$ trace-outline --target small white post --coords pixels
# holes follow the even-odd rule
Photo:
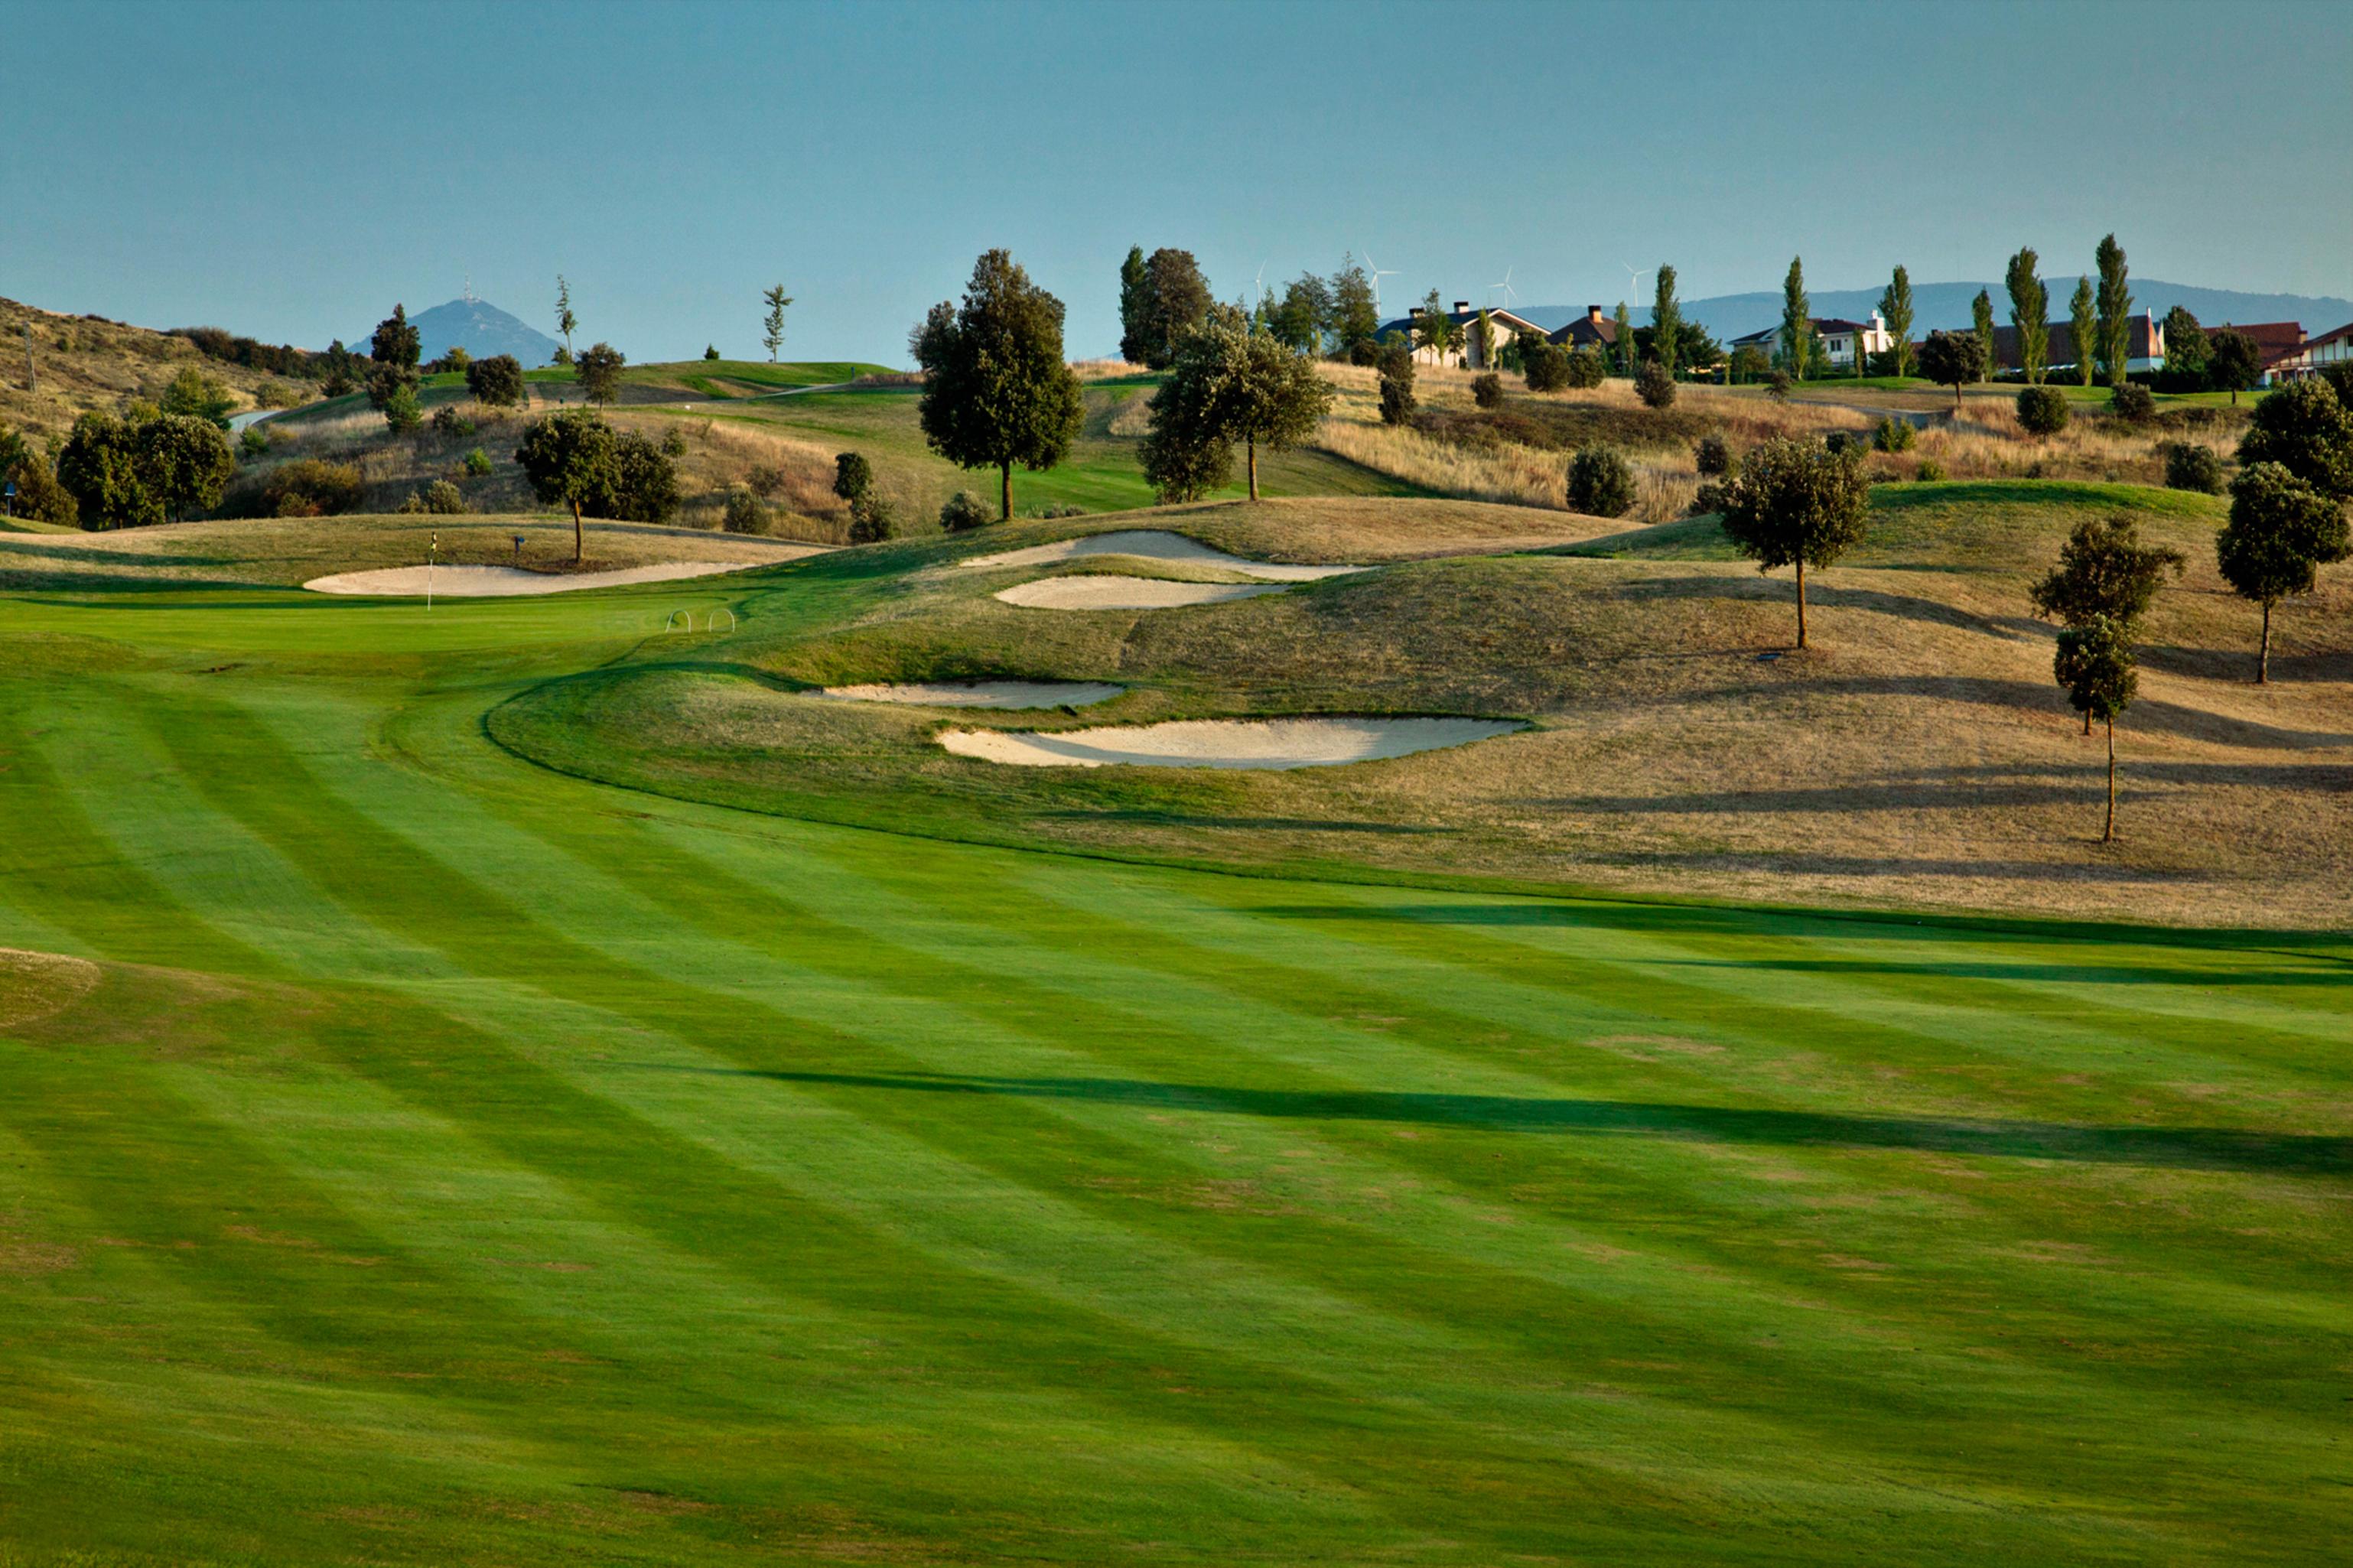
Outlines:
[[[426,607],[428,615],[432,606],[434,569],[438,556],[438,529],[430,532],[430,542],[428,554],[428,565],[427,604]]]

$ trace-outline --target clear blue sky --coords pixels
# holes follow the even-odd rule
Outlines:
[[[1116,342],[1115,268],[1129,243],[1194,249],[1223,297],[1371,248],[1391,306],[1432,288],[1474,300],[1509,268],[1525,303],[1617,301],[1628,265],[1676,264],[1685,298],[1776,288],[1793,252],[1818,289],[1875,284],[1900,260],[1918,281],[1997,278],[2010,250],[2031,242],[2052,273],[2086,270],[2098,236],[2116,230],[2140,276],[2231,289],[2353,294],[2353,3],[1972,4],[1119,4],[154,5],[0,1],[0,294],[160,326],[206,323],[312,347],[364,331],[396,299],[417,310],[457,296],[462,284],[549,331],[554,273],[570,276],[584,332],[647,360],[722,352],[756,357],[760,289],[781,278],[794,295],[787,354],[902,361],[905,330],[929,302],[955,294],[980,248],[1004,245],[1068,303],[1074,356]]]

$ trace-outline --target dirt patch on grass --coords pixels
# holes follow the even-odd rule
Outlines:
[[[96,986],[101,973],[97,965],[80,958],[37,951],[0,948],[0,1027],[19,1025],[51,1016],[74,1004]]]

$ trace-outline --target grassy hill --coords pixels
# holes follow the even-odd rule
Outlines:
[[[2020,620],[2016,574],[2073,514],[2132,503],[2171,539],[2211,528],[2205,502],[2039,483],[1901,489],[1856,563],[1820,574],[1820,655],[1757,661],[1787,641],[1787,587],[1729,563],[1645,557],[1625,521],[1455,501],[1356,498],[1149,514],[1245,554],[1388,564],[1244,603],[1146,616],[1016,612],[987,595],[1021,574],[953,562],[1114,519],[851,550],[747,577],[470,605],[332,601],[282,588],[291,557],[397,558],[435,519],[189,525],[109,542],[144,566],[0,585],[0,1549],[24,1563],[1545,1562],[2313,1562],[2341,1532],[2346,1184],[2353,1179],[2346,937],[1924,913],[1937,900],[2179,912],[2312,924],[2344,844],[2344,603],[2292,609],[2293,680],[2258,695],[2221,668],[2248,618],[2195,579],[2159,610],[2121,852],[2089,846],[2089,763],[2047,686],[2047,635]],[[1390,763],[1224,779],[990,769],[929,748],[937,716],[812,700],[807,679],[994,670],[1110,677],[1135,687],[1106,717],[1352,705],[1530,713],[1535,732]],[[1504,869],[1554,879],[1767,887],[1774,906],[1477,890]],[[1905,914],[1842,917],[1791,901],[1846,878]],[[663,635],[669,611],[726,604],[735,634]],[[1256,877],[1144,863],[1227,857]]]
[[[90,316],[60,315],[0,298],[0,424],[33,437],[62,436],[83,412],[113,411],[132,398],[154,399],[182,370],[194,367],[223,384],[245,408],[259,406],[255,395],[268,384],[307,392],[308,385],[205,356],[186,338]],[[29,328],[32,364],[26,362]]]

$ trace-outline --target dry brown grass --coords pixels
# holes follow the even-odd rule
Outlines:
[[[1149,374],[1151,367],[1115,357],[1072,362],[1071,368],[1082,382],[1115,379]]]
[[[193,366],[215,379],[237,397],[239,408],[258,406],[257,390],[272,381],[311,396],[316,386],[206,358],[185,339],[145,329],[91,318],[62,315],[0,298],[0,423],[36,437],[64,435],[83,413],[114,410],[132,398],[155,399],[179,373]],[[32,373],[27,374],[26,328],[29,327],[33,351]]]

